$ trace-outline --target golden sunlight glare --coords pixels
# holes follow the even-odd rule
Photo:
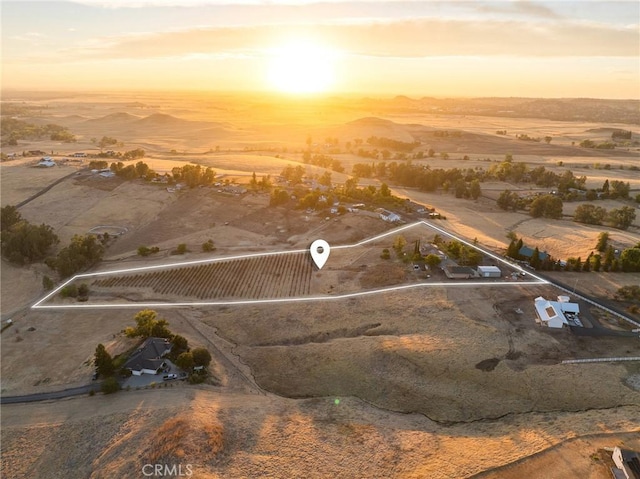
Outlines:
[[[335,79],[334,55],[330,50],[308,42],[299,42],[285,45],[271,50],[268,77],[270,85],[277,90],[284,93],[299,94],[321,93],[330,90],[334,83]]]

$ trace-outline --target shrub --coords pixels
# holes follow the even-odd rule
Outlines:
[[[48,276],[45,275],[42,280],[42,284],[44,289],[47,291],[51,290],[53,288],[54,284],[53,280]]]
[[[78,288],[78,295],[81,297],[86,297],[90,294],[89,293],[90,290],[88,285],[84,283],[82,283]]]
[[[116,392],[120,390],[121,389],[120,385],[115,377],[109,377],[102,383],[101,387],[101,391],[105,394],[111,394]]]
[[[76,285],[75,284],[71,284],[62,288],[60,292],[60,295],[65,298],[68,297],[76,298],[78,295],[78,289]]]
[[[214,249],[216,249],[212,240],[210,238],[208,241],[202,244],[202,251],[205,252],[211,252],[216,250]]]
[[[179,244],[176,249],[171,252],[171,254],[177,255],[181,255],[184,254],[189,251],[186,244],[182,243],[183,244]]]
[[[207,373],[204,371],[196,371],[189,375],[188,380],[189,384],[200,384],[204,382],[207,378]]]

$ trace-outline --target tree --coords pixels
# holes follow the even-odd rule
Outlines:
[[[174,250],[176,254],[180,254],[180,255],[184,254],[188,251],[187,246],[185,243],[182,243],[177,246],[176,250]]]
[[[289,195],[287,191],[276,188],[272,192],[270,198],[270,206],[277,206],[285,204],[289,201]]]
[[[624,272],[636,272],[640,271],[640,244],[635,247],[631,248],[627,248],[623,250],[620,256],[620,260],[621,268]]]
[[[187,339],[180,335],[175,334],[177,335],[174,335],[171,342],[172,342],[172,353],[180,353],[188,350],[188,343]]]
[[[607,214],[606,210],[604,208],[590,204],[584,204],[578,206],[574,214],[574,221],[587,224],[601,225],[603,222]]]
[[[504,190],[499,196],[497,203],[498,207],[504,210],[509,210],[516,211],[518,203],[519,197],[516,193],[509,190]]]
[[[481,188],[479,180],[475,179],[471,181],[470,188],[470,193],[471,197],[475,200],[481,195]]]
[[[18,223],[22,221],[22,217],[15,206],[11,205],[4,206],[0,210],[0,228],[2,232],[7,231],[13,226]]]
[[[191,352],[184,352],[177,356],[176,365],[181,369],[185,371],[189,371],[193,369],[195,363],[194,358]]]
[[[438,266],[441,262],[441,258],[437,255],[433,254],[430,254],[425,257],[425,263],[432,269]]]
[[[152,337],[159,337],[168,338],[172,336],[168,328],[168,322],[163,319],[157,319],[157,314],[155,311],[148,309],[139,311],[134,317],[134,321],[136,322],[136,328],[131,327],[125,328],[125,335],[129,337],[137,337],[139,336],[145,338]]]
[[[113,375],[115,369],[113,363],[112,357],[106,350],[103,344],[99,344],[96,348],[94,356],[94,360],[96,371],[100,376],[104,377],[108,377]]]
[[[325,171],[318,181],[319,184],[327,187],[331,187],[332,185],[331,176],[332,176],[330,172],[326,171]]]
[[[603,266],[605,271],[608,271],[612,266],[615,259],[615,254],[614,249],[610,244],[606,249],[604,262]]]
[[[386,260],[390,259],[390,252],[388,248],[384,248],[382,251],[381,256],[380,254],[381,259],[385,259]]]
[[[628,229],[634,221],[636,217],[636,213],[634,207],[624,206],[620,208],[612,210],[609,213],[608,221],[613,227],[618,228],[624,230]]]
[[[625,198],[625,199],[629,198],[630,186],[630,182],[624,182],[616,180],[611,181],[611,188],[610,197],[615,199],[616,198]]]
[[[205,348],[196,348],[191,351],[195,367],[196,366],[202,366],[207,367],[211,362],[212,358],[210,352]]]
[[[393,248],[398,256],[398,257],[402,257],[404,252],[404,249],[407,243],[405,238],[401,235],[399,235],[394,239]]]
[[[535,270],[539,269],[541,264],[540,255],[538,247],[536,247],[530,260],[530,264]]]
[[[600,252],[605,252],[607,248],[609,237],[609,233],[607,232],[601,232],[598,237],[598,240],[595,249]]]
[[[544,139],[547,144],[550,144],[551,140],[552,142],[552,137],[550,136],[545,136]]]
[[[386,183],[382,183],[379,190],[380,196],[385,197],[389,197],[391,196],[391,192],[388,185]]]
[[[542,195],[533,200],[530,206],[530,215],[534,217],[543,217],[556,219],[560,219],[562,216],[562,209],[563,205],[562,201],[559,197],[552,195]]]
[[[96,235],[74,235],[69,245],[61,250],[55,258],[51,258],[46,261],[47,265],[58,272],[59,275],[63,278],[69,277],[77,272],[95,265],[101,261],[104,250],[104,246],[97,239]]]
[[[257,177],[255,171],[252,173],[252,177],[249,184],[251,189],[256,190],[258,189],[258,184]]]
[[[100,148],[100,149],[101,154],[103,150],[108,147],[117,145],[119,143],[117,139],[110,137],[104,136],[99,140],[95,139],[97,138],[93,138],[92,137],[91,142],[96,145]]]
[[[21,220],[13,224],[7,229],[2,231],[0,238],[2,251],[2,255],[9,261],[20,265],[44,259],[47,255],[52,247],[60,241],[49,225],[42,224],[38,226],[31,224],[25,220]],[[10,222],[17,216],[10,217],[8,221]]]

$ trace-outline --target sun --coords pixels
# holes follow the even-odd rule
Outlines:
[[[330,90],[335,82],[335,53],[328,49],[306,41],[285,44],[270,50],[270,59],[268,75],[268,79],[271,87],[283,93],[296,94],[305,94],[322,93]]]

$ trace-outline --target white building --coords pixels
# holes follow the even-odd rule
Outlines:
[[[612,468],[612,473],[616,479],[633,479],[640,478],[640,454],[636,452],[628,450],[623,450],[618,447],[615,447],[612,453],[612,458],[617,468]]]
[[[570,303],[568,296],[559,296],[557,301],[549,301],[542,297],[537,297],[534,301],[535,310],[536,310],[537,321],[544,326],[555,328],[561,328],[565,325],[570,325],[569,319],[573,323],[577,323],[576,319],[579,312],[579,305],[576,303]]]
[[[381,219],[388,222],[397,222],[401,220],[401,218],[398,214],[382,209],[379,214]]]
[[[496,266],[479,266],[478,265],[477,270],[480,276],[486,278],[500,278],[501,276],[501,270]]]
[[[47,156],[42,158],[37,165],[39,167],[50,167],[57,166],[55,162],[52,158]]]

